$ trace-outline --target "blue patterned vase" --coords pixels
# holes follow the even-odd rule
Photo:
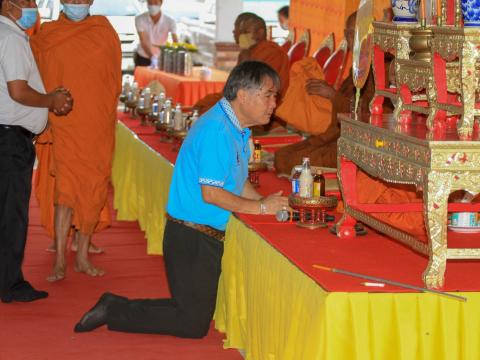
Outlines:
[[[480,26],[480,0],[462,0],[462,13],[464,21],[464,25],[465,27],[474,26]]]
[[[393,13],[394,14],[393,21],[397,23],[408,23],[417,22],[417,14],[418,10],[419,0],[391,0],[391,4]]]

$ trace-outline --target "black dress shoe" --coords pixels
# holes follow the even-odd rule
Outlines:
[[[19,302],[30,302],[49,297],[48,296],[48,292],[36,290],[32,288],[31,289],[21,290],[16,290],[10,291],[5,294],[0,298],[3,303],[10,303],[14,301]]]
[[[76,332],[86,332],[91,331],[101,326],[106,324],[107,320],[107,313],[109,305],[113,303],[123,302],[127,301],[127,298],[119,296],[109,293],[104,293],[100,298],[93,308],[83,315],[79,322],[75,325],[74,330]]]

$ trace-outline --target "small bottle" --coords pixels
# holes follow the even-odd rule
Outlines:
[[[255,140],[254,143],[253,162],[257,163],[261,163],[262,159],[262,150],[261,145],[259,140]]]
[[[325,196],[325,178],[322,171],[323,170],[317,169],[316,173],[313,179],[313,196],[316,197]]]
[[[145,107],[145,98],[143,94],[143,92],[138,101],[137,107],[139,108],[142,109]]]
[[[174,117],[174,130],[179,131],[183,130],[184,128],[183,117],[182,108],[180,103],[178,103],[175,108]]]
[[[159,106],[158,97],[156,96],[154,96],[152,106],[152,112],[153,116],[158,116],[159,110]]]
[[[148,109],[149,107],[150,109],[151,101],[151,89],[148,87],[146,87],[143,91],[144,103],[144,107]]]
[[[291,180],[292,186],[292,192],[293,194],[297,194],[299,193],[300,185],[299,178],[302,170],[302,166],[300,165],[296,165],[298,166],[295,166],[292,172]]]
[[[299,177],[300,184],[299,189],[299,196],[305,198],[310,198],[312,197],[313,187],[313,177],[311,171],[310,165],[310,161],[308,157],[304,157],[303,160],[302,165],[302,169],[301,173]]]
[[[193,113],[191,117],[190,118],[190,129],[193,126],[198,119],[199,117],[199,112],[196,108],[194,111],[193,109]]]

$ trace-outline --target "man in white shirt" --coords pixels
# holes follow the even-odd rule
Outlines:
[[[28,214],[32,175],[35,152],[32,140],[35,135],[41,133],[47,124],[48,109],[59,115],[65,114],[71,110],[72,100],[68,91],[59,87],[51,93],[46,94],[37,66],[30,48],[28,36],[23,32],[35,24],[37,17],[37,8],[34,0],[0,0],[0,175],[0,299],[5,303],[14,301],[27,302],[47,297],[47,292],[35,290],[24,278],[21,267],[25,248],[28,224]]]
[[[169,33],[171,33],[172,39],[173,42],[177,42],[178,38],[176,32],[176,24],[174,19],[163,13],[162,14],[161,7],[164,0],[148,0],[148,12],[138,15],[135,20],[136,29],[139,35],[140,43],[134,56],[135,66],[150,66],[152,56],[158,56],[159,52],[158,46],[163,45],[167,42]]]

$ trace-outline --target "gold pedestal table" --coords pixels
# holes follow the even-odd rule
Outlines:
[[[398,125],[392,115],[370,116],[357,120],[350,115],[340,115],[341,125],[341,137],[338,142],[338,171],[345,207],[345,213],[337,228],[337,236],[346,238],[356,236],[353,227],[357,219],[381,232],[386,234],[428,257],[429,263],[423,274],[424,283],[429,288],[439,288],[443,286],[447,259],[480,259],[480,248],[449,248],[447,236],[447,211],[480,211],[480,206],[467,203],[448,203],[448,198],[452,191],[465,190],[475,194],[480,193],[480,141],[460,141],[456,129],[438,134],[429,133],[425,124],[416,120],[405,126]],[[397,204],[359,204],[356,195],[356,177],[357,167],[370,175],[391,183],[416,185],[418,191],[423,191],[423,203]],[[423,242],[413,236],[374,218],[371,213],[406,212],[424,212],[428,242]]]

